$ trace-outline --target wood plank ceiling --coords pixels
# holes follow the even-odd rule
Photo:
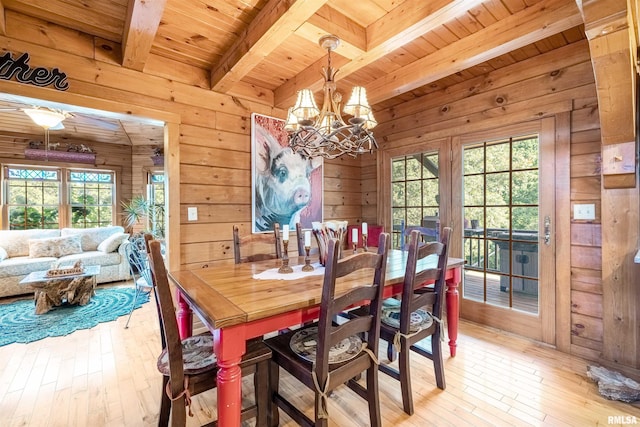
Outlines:
[[[177,73],[189,75],[194,85],[225,93],[270,101],[277,107],[285,109],[293,103],[296,92],[305,87],[313,88],[319,98],[322,85],[321,69],[326,65],[327,53],[316,43],[322,34],[336,34],[343,41],[332,57],[334,67],[340,68],[338,75],[338,90],[344,92],[356,84],[366,86],[374,111],[390,107],[474,77],[585,38],[581,9],[583,1],[567,0],[249,0],[87,0],[78,3],[69,0],[0,0],[0,13],[4,8],[4,17],[0,21],[0,33],[24,19],[41,19],[43,30],[54,24],[95,38],[95,43],[114,46],[122,66],[165,77]],[[620,0],[602,0],[616,4]]]

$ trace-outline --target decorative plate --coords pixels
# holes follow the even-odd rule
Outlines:
[[[419,330],[428,328],[433,322],[432,314],[423,309],[419,309],[411,313],[410,320],[410,332],[415,332]],[[400,309],[399,305],[396,307],[390,307],[383,304],[381,322],[398,329],[400,326]]]
[[[303,359],[313,363],[316,359],[316,353],[318,328],[315,326],[298,330],[291,338],[290,347],[293,352]],[[363,347],[363,343],[359,336],[354,335],[344,339],[339,343],[332,347],[329,352],[329,364],[335,364],[345,362],[357,356],[361,351]]]

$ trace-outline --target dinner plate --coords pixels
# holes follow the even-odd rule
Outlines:
[[[290,343],[290,348],[301,358],[310,362],[315,362],[316,358],[316,354],[318,330],[316,326],[310,327],[298,330],[291,338]],[[329,364],[335,364],[345,362],[354,358],[361,352],[363,345],[361,338],[357,334],[344,339],[339,343],[333,346],[329,352]]]
[[[397,304],[385,301],[383,304],[381,322],[395,328],[400,328],[400,300]],[[421,329],[426,329],[433,323],[433,319],[430,313],[423,309],[419,309],[411,313],[410,320],[410,332],[415,332]]]

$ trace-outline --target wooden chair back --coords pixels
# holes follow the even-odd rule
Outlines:
[[[161,243],[155,240],[152,240],[148,242],[150,253],[150,263],[155,282],[155,287],[161,318],[162,330],[166,343],[166,347],[169,359],[170,374],[169,379],[171,396],[179,396],[184,389],[184,373],[183,356],[181,343],[176,316],[167,273],[161,251]],[[183,402],[184,396],[171,406],[173,413],[172,420],[186,419],[186,410]]]
[[[358,334],[366,336],[366,347],[377,354],[379,339],[380,318],[388,252],[390,244],[389,233],[380,233],[377,252],[361,252],[357,254],[339,259],[339,249],[340,241],[336,239],[331,239],[329,245],[328,259],[325,270],[318,327],[318,340],[316,358],[316,374],[321,385],[325,383],[329,368],[328,362],[330,348],[350,336]],[[331,384],[344,382],[364,371],[373,362],[368,354],[362,351],[362,354],[346,364],[341,374],[336,378],[331,377]],[[362,285],[354,287],[347,292],[335,296],[336,282],[348,275],[368,269],[373,272],[370,277],[363,278]],[[364,316],[350,319],[337,326],[333,324],[333,318],[358,302],[368,302],[368,313]]]
[[[252,262],[269,259],[278,259],[282,258],[282,238],[280,231],[279,224],[275,223],[273,234],[269,233],[251,234],[240,237],[238,226],[234,224],[233,231],[234,259],[236,264],[247,262]]]
[[[448,257],[451,228],[446,226],[442,231],[440,241],[424,243],[419,230],[412,230],[410,237],[407,261],[403,286],[400,319],[400,333],[409,334],[411,313],[425,306],[433,307],[431,313],[441,320],[443,313],[443,306],[446,272]],[[439,258],[435,267],[419,262],[430,255],[435,255]],[[434,281],[433,287],[425,288],[421,285],[427,281]]]

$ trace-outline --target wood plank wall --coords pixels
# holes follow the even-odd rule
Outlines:
[[[171,267],[201,268],[215,262],[232,258],[231,248],[232,224],[239,224],[243,232],[250,232],[251,209],[250,152],[250,116],[252,112],[284,118],[287,111],[272,108],[272,99],[259,91],[244,98],[220,94],[207,89],[208,70],[173,63],[169,60],[151,55],[144,73],[119,67],[120,45],[66,29],[7,10],[5,35],[0,37],[0,54],[10,50],[14,55],[29,52],[32,66],[55,67],[67,73],[70,87],[66,93],[0,80],[0,91],[110,111],[172,121],[179,126],[179,173],[169,177],[171,181],[179,180],[179,200],[169,198],[171,204],[179,204],[179,219],[170,218],[170,224],[179,223],[178,245],[180,256],[178,262],[174,261],[176,254],[170,255]],[[362,218],[360,164],[358,160],[342,159],[324,163],[324,219],[344,219],[353,224]],[[187,222],[187,209],[190,205],[198,207],[198,221]],[[165,146],[165,154],[170,153]]]
[[[596,207],[596,221],[571,221],[571,230],[557,230],[556,239],[570,240],[571,250],[570,264],[558,263],[570,269],[571,284],[557,283],[558,288],[569,295],[563,299],[572,305],[560,309],[570,311],[571,325],[557,325],[559,335],[563,333],[570,346],[567,351],[596,361],[602,356],[603,328],[601,239],[600,214],[600,154],[601,146],[596,92],[587,41],[580,41],[519,63],[514,64],[383,111],[375,112],[380,125],[376,129],[376,135],[384,150],[420,145],[438,139],[533,120],[566,112],[570,114],[570,130],[556,129],[557,134],[571,134],[570,182],[555,185],[569,189],[571,203],[594,203]],[[363,194],[363,214],[369,222],[374,214],[370,201],[378,197],[367,186]],[[375,164],[363,159],[363,183],[368,182]],[[390,209],[387,201],[380,200],[376,218],[381,222]],[[568,272],[558,277],[570,277]],[[558,120],[557,126],[562,126],[562,120]],[[496,104],[501,98],[503,105]],[[462,256],[458,253],[451,256]]]

